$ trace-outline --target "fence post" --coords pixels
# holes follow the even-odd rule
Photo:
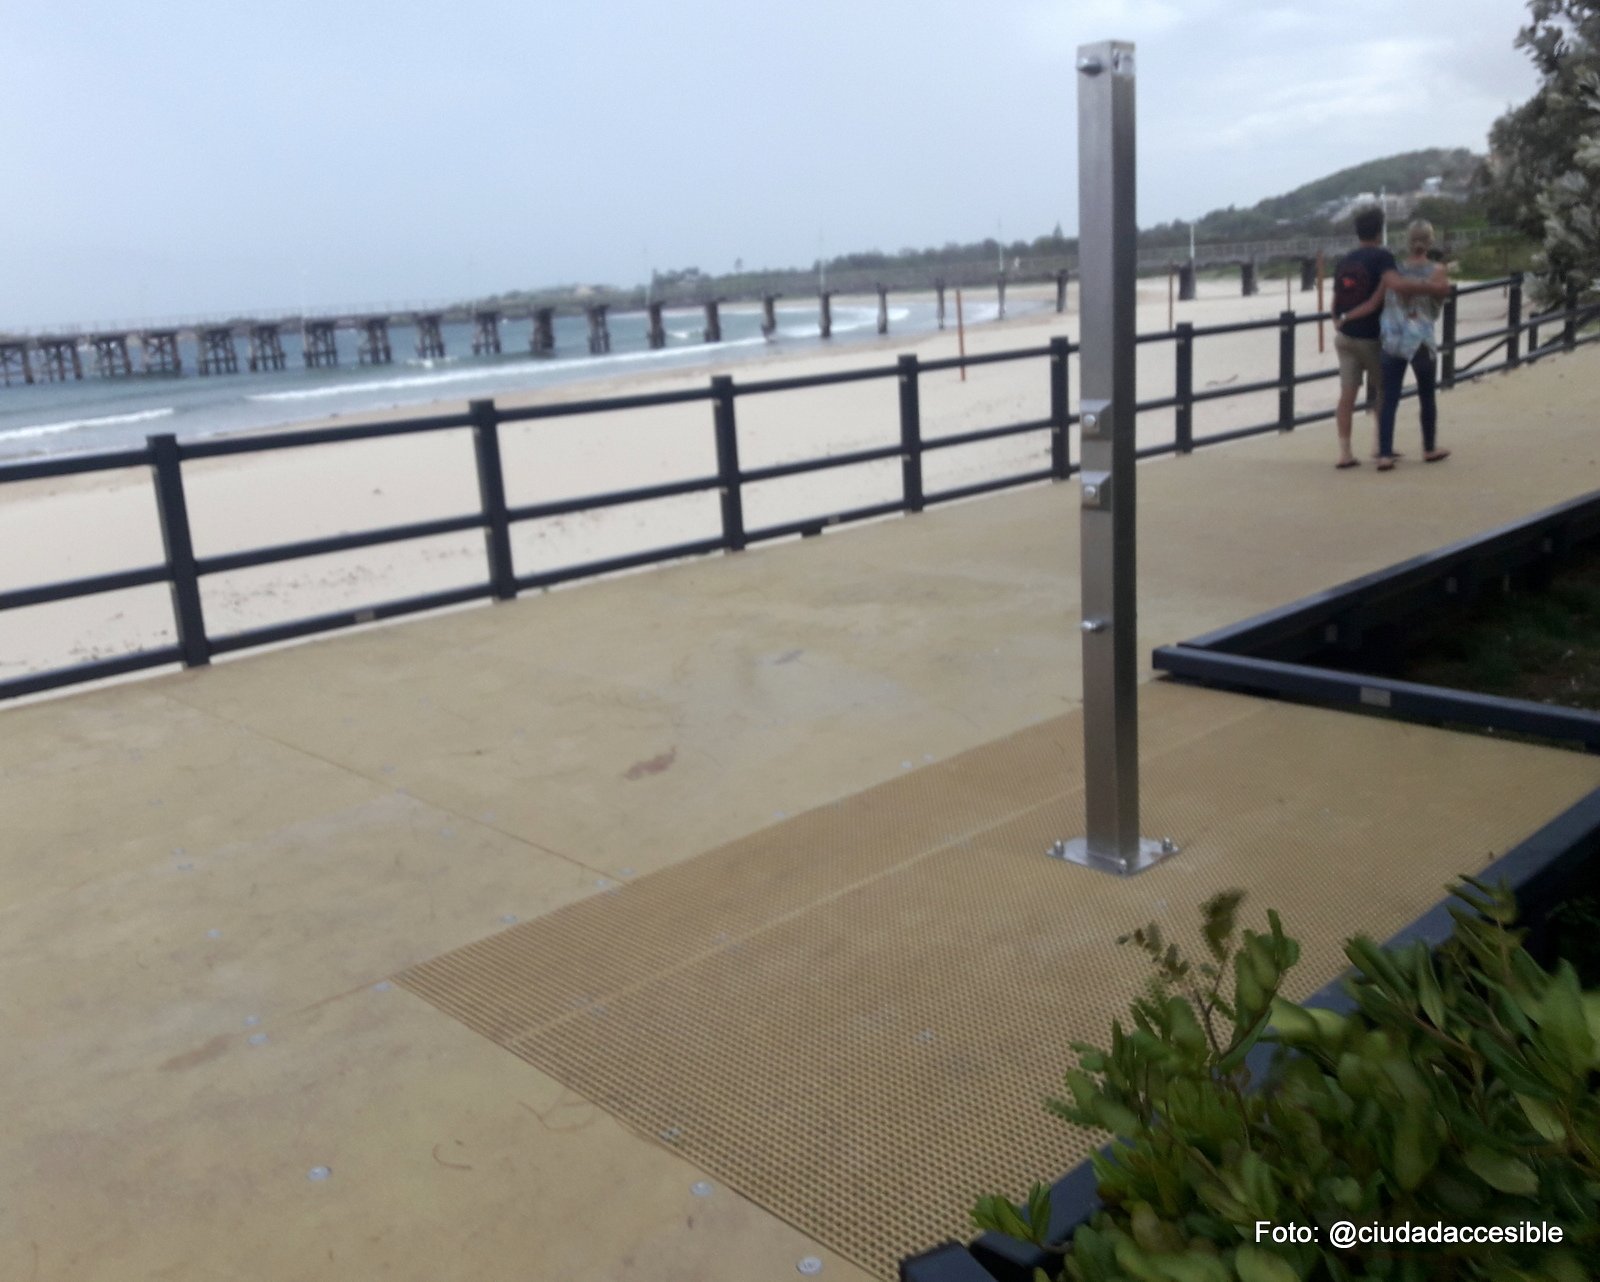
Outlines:
[[[1512,274],[1510,281],[1509,292],[1507,327],[1509,331],[1507,343],[1507,368],[1517,368],[1521,362],[1521,340],[1523,273],[1517,272]]]
[[[148,436],[157,505],[173,607],[178,644],[186,667],[204,666],[209,663],[210,647],[205,631],[196,564],[182,478],[181,462],[174,434]]]
[[[509,537],[509,524],[498,433],[498,419],[492,399],[476,399],[469,402],[469,412],[473,420],[474,446],[490,579],[497,600],[511,600],[518,594]]]
[[[1453,284],[1443,306],[1441,346],[1441,370],[1440,389],[1451,389],[1455,384],[1456,345],[1457,323],[1458,288]]]
[[[1050,400],[1052,427],[1051,451],[1053,476],[1060,481],[1071,476],[1070,432],[1070,385],[1069,360],[1072,346],[1065,336],[1053,336],[1050,341]]]
[[[746,545],[742,506],[741,476],[739,463],[734,398],[734,384],[731,376],[717,375],[710,378],[714,399],[714,415],[724,541],[726,549],[731,552],[742,551]]]
[[[898,357],[899,373],[899,397],[904,508],[909,512],[920,512],[924,508],[919,392],[919,358],[913,353]]]
[[[1280,312],[1279,339],[1279,385],[1278,389],[1279,409],[1279,431],[1284,432],[1293,431],[1295,416],[1296,328],[1295,313],[1291,310]]]
[[[1569,352],[1575,350],[1577,343],[1577,311],[1579,300],[1579,292],[1576,282],[1569,280],[1566,284],[1564,296],[1565,315],[1563,325],[1563,348]]]
[[[1177,453],[1186,454],[1193,451],[1193,354],[1194,326],[1191,321],[1177,324],[1175,387],[1175,428]]]

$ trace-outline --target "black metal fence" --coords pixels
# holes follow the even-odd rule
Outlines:
[[[826,527],[899,513],[1024,485],[1067,479],[1077,470],[1070,457],[1070,358],[1078,346],[1056,336],[1048,344],[976,356],[925,361],[910,353],[892,364],[811,376],[742,382],[717,374],[705,388],[603,398],[512,409],[479,399],[464,413],[251,436],[178,440],[173,434],[150,436],[143,448],[0,465],[0,484],[148,466],[165,553],[162,563],[0,592],[0,612],[165,583],[171,592],[177,643],[0,680],[0,700],[173,664],[201,667],[216,655],[482,599],[509,600],[524,591],[720,551],[737,552],[764,540],[820,534]],[[459,429],[472,431],[479,496],[478,509],[461,515],[207,556],[193,546],[183,465],[202,459]],[[1338,377],[1336,368],[1302,373],[1296,367],[1296,327],[1324,322],[1328,315],[1283,312],[1277,319],[1211,326],[1188,325],[1138,337],[1140,345],[1173,344],[1174,394],[1137,404],[1137,412],[1174,411],[1174,438],[1138,449],[1141,458],[1177,453],[1268,432],[1285,431],[1333,417],[1333,409],[1297,413],[1296,392],[1303,385]],[[711,403],[716,473],[666,483],[513,507],[507,501],[499,433],[501,425],[703,401]],[[485,535],[486,579],[466,586],[217,635],[207,633],[200,584],[208,576],[300,559],[474,530]],[[740,466],[736,404],[743,398],[851,382],[898,379],[900,432],[896,444],[752,468]],[[1580,331],[1600,310],[1570,295],[1564,308],[1524,318],[1522,276],[1457,289],[1442,310],[1442,389],[1600,339]],[[520,575],[514,565],[510,528],[517,523],[697,493],[718,493],[722,528],[712,537]],[[1049,414],[1035,420],[929,437],[922,430],[919,389],[922,375],[1029,359],[1047,363]],[[756,528],[746,528],[743,489],[753,483],[892,459],[901,461],[901,494],[893,500]],[[930,493],[924,486],[923,459],[932,452],[1030,434],[1049,434],[1049,465]],[[1279,332],[1278,370],[1272,379],[1197,391],[1194,385],[1194,345],[1207,337],[1270,329]],[[1267,422],[1196,436],[1193,408],[1208,401],[1276,391],[1278,413]],[[1497,289],[1507,297],[1506,325],[1484,333],[1457,335],[1457,298]],[[1463,365],[1462,349],[1492,343]],[[1540,331],[1556,336],[1541,346]]]

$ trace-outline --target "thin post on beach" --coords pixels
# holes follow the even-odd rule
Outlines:
[[[958,325],[958,349],[960,360],[960,380],[965,383],[967,375],[965,363],[964,324],[962,306],[962,295],[959,286],[955,294]]]
[[[1175,315],[1174,311],[1175,301],[1175,265],[1169,262],[1168,275],[1168,331],[1173,330],[1175,323]]]

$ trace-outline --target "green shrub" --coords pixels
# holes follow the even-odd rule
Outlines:
[[[1544,971],[1522,948],[1511,894],[1470,881],[1455,890],[1455,936],[1434,952],[1419,942],[1390,953],[1362,937],[1345,949],[1357,972],[1347,983],[1357,1009],[1348,1015],[1294,1005],[1278,994],[1300,951],[1271,912],[1266,934],[1236,930],[1241,893],[1220,895],[1204,907],[1205,962],[1192,965],[1153,925],[1129,938],[1156,964],[1150,991],[1133,1004],[1131,1028],[1114,1022],[1109,1050],[1075,1043],[1080,1065],[1066,1075],[1067,1096],[1047,1105],[1059,1118],[1119,1137],[1108,1155],[1094,1158],[1103,1209],[1076,1231],[1064,1260],[1066,1275],[1081,1282],[1292,1282],[1296,1279],[1539,1279],[1584,1282],[1600,1252],[1595,1226],[1600,1205],[1600,992],[1584,993],[1570,965]],[[1560,1225],[1563,1244],[1331,1246],[1329,1230],[1337,1220],[1364,1225],[1518,1226],[1527,1222]],[[1050,1199],[1037,1185],[1023,1208],[988,1196],[972,1212],[976,1225],[1044,1245]],[[1257,1222],[1310,1229],[1316,1241],[1278,1244],[1258,1239]],[[1274,1047],[1263,1080],[1254,1083],[1245,1059],[1258,1044]]]

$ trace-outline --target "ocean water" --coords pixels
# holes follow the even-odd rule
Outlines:
[[[664,350],[650,351],[644,314],[614,314],[608,319],[613,351],[604,357],[588,355],[586,319],[561,315],[554,319],[555,353],[538,357],[530,355],[531,320],[501,323],[502,356],[472,356],[473,327],[466,323],[442,325],[446,356],[424,361],[416,356],[416,331],[410,324],[392,324],[389,333],[394,363],[383,367],[357,364],[358,333],[344,328],[338,332],[339,365],[334,368],[306,369],[298,330],[284,329],[285,371],[247,373],[247,338],[235,338],[242,372],[199,377],[196,343],[181,339],[182,376],[143,375],[104,379],[93,372],[91,352],[85,350],[83,380],[0,387],[0,459],[133,448],[154,432],[193,437],[271,428],[318,418],[390,409],[401,411],[438,400],[460,400],[605,378],[623,372],[721,366],[779,351],[835,350],[876,336],[877,304],[833,300],[833,340],[826,345],[818,335],[816,302],[777,306],[778,331],[771,342],[760,335],[761,311],[757,304],[725,305],[720,312],[723,342],[705,344],[701,309],[668,310],[663,316],[668,342]],[[890,337],[923,334],[938,328],[932,301],[898,302],[890,296]],[[966,305],[966,316],[973,325],[997,319],[997,303],[992,299]],[[1020,315],[1046,307],[1034,299],[1008,299],[1007,315]],[[136,369],[141,364],[132,338],[129,351]],[[953,298],[947,302],[948,324],[954,325]]]

